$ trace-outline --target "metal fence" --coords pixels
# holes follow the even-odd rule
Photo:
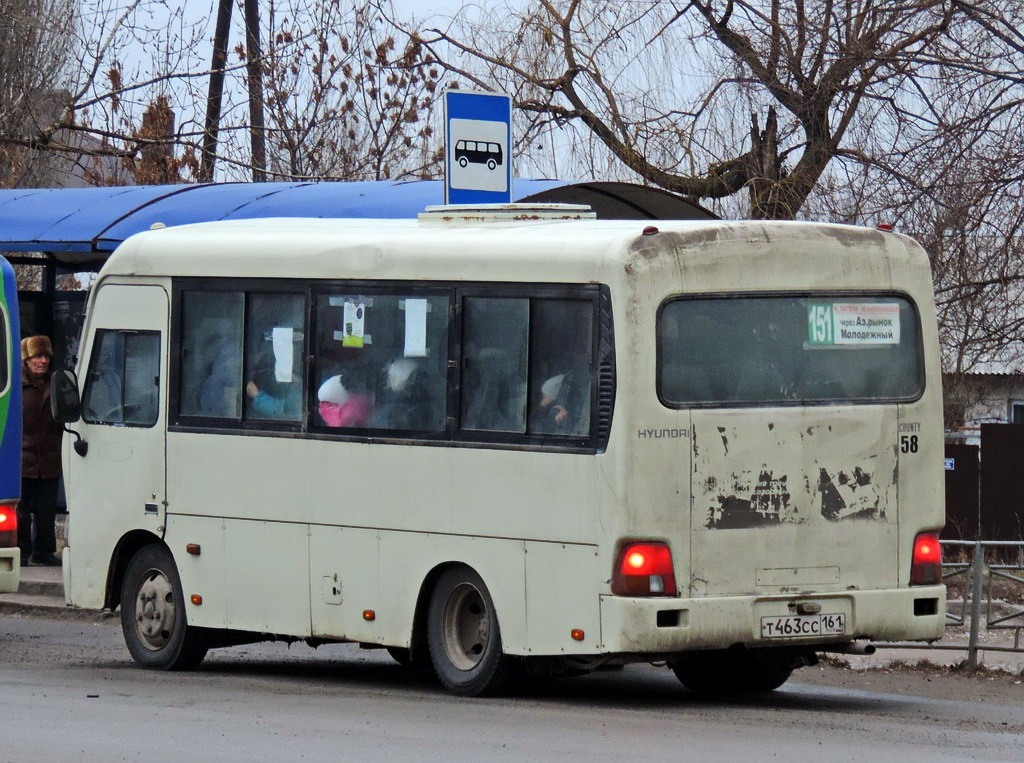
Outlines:
[[[969,637],[967,647],[967,663],[970,668],[978,667],[978,651],[1024,652],[1024,542],[1018,541],[972,541],[942,540],[944,564],[943,562],[943,581],[951,592],[960,591],[961,595],[947,600],[947,626],[969,626]],[[983,629],[987,631],[1013,631],[1013,646],[999,646],[981,643],[980,638]],[[878,647],[964,650],[963,645],[927,644],[878,643]]]

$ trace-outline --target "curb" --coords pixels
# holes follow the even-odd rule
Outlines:
[[[61,598],[45,595],[21,593],[0,596],[0,617],[8,616],[96,622],[103,622],[118,617],[115,613],[104,610],[88,610],[68,607]]]
[[[64,597],[63,585],[59,582],[36,580],[29,580],[22,578],[16,595],[25,595],[44,596],[62,601]],[[6,597],[0,597],[1,602]]]

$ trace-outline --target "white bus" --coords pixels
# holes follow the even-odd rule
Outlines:
[[[64,450],[70,525],[64,568],[67,601],[72,607],[119,609],[131,657],[143,666],[179,670],[197,665],[209,648],[268,638],[385,647],[397,660],[433,671],[448,690],[467,695],[496,692],[520,675],[566,675],[634,662],[664,662],[694,692],[771,691],[820,652],[858,650],[871,640],[931,640],[943,635],[945,608],[937,536],[944,520],[940,365],[929,264],[919,244],[895,233],[837,225],[777,222],[598,222],[577,211],[514,210],[503,216],[441,209],[412,220],[267,219],[193,225],[144,232],[125,241],[106,263],[90,296],[77,381],[68,375],[55,393],[81,442]]]

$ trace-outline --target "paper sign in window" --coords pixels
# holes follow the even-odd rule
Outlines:
[[[272,344],[275,361],[275,378],[278,383],[292,383],[293,375],[293,352],[294,330],[289,327],[274,327],[272,331]]]
[[[412,299],[408,298],[404,300],[405,306],[405,336],[404,357],[426,357],[426,336],[427,302],[425,298]]]
[[[346,300],[343,309],[343,332],[342,343],[344,347],[351,347],[360,348],[364,346],[365,305],[362,300]]]

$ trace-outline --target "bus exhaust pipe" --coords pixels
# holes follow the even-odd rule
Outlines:
[[[861,642],[863,643],[853,643],[838,645],[822,649],[823,652],[848,654],[849,655],[870,656],[876,652],[876,648],[874,644]]]

